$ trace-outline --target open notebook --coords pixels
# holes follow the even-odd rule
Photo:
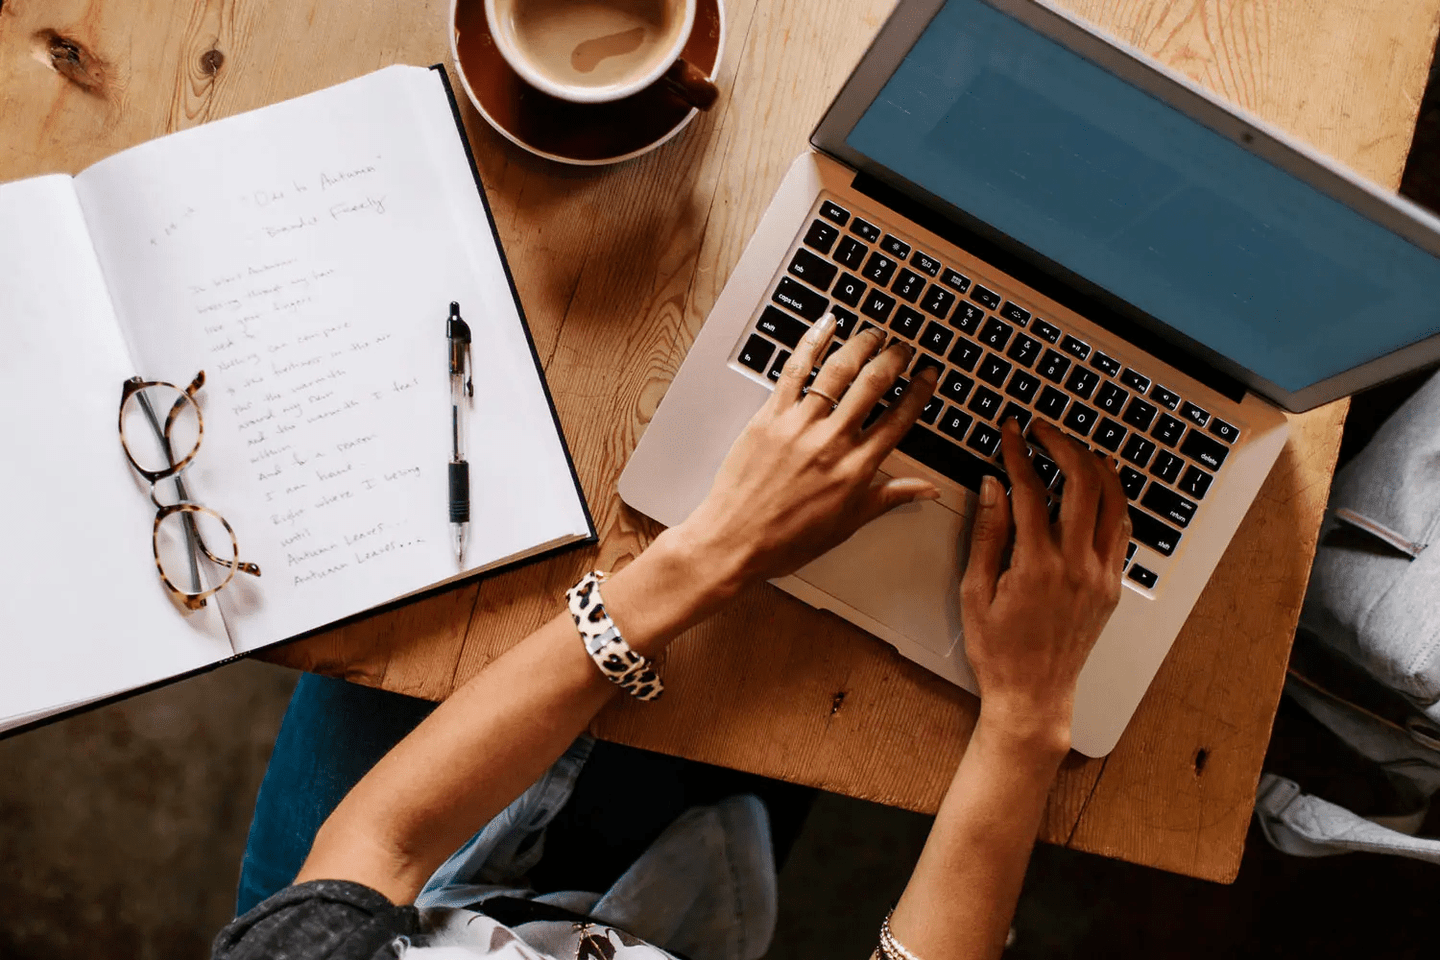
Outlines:
[[[442,70],[399,66],[303,97],[146,143],[70,176],[49,176],[0,185],[0,421],[0,688],[0,730],[204,667],[467,575],[595,537]],[[260,564],[260,579],[239,575],[200,612],[186,613],[162,589],[150,548],[155,506],[122,452],[117,426],[122,381],[136,374],[185,386],[203,368],[204,441],[186,479],[191,499],[219,512],[233,525],[243,560]],[[450,301],[458,301],[474,335],[475,395],[469,426],[471,521],[465,571],[458,570],[449,526],[446,469],[450,448],[445,322]]]

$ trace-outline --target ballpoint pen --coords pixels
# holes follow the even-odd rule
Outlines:
[[[453,529],[457,563],[463,568],[469,517],[469,487],[468,462],[465,457],[465,420],[462,411],[473,396],[473,385],[470,348],[471,338],[469,327],[460,315],[458,302],[451,302],[447,326],[451,411],[452,455],[448,468],[450,521]]]

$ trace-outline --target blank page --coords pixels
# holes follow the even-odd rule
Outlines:
[[[285,639],[459,575],[448,522],[446,472],[450,446],[445,324],[450,300],[458,301],[472,328],[477,369],[470,441],[472,512],[468,571],[588,535],[588,527],[439,77],[424,68],[392,67],[331,89],[154,141],[101,162],[77,178],[77,187],[122,326],[145,375],[180,382],[204,368],[205,445],[193,470],[192,494],[234,525],[244,559],[261,564],[262,579],[239,578],[223,595],[232,634],[241,650]]]

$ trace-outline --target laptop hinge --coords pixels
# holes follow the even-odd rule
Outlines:
[[[1138,322],[1124,316],[1096,297],[1038,267],[987,238],[867,174],[858,173],[851,184],[854,189],[1030,286],[1037,291],[1237,403],[1243,400],[1247,389],[1241,382]]]

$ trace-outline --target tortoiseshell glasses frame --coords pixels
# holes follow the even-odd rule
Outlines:
[[[156,568],[163,585],[173,598],[192,611],[205,607],[207,599],[229,584],[237,570],[252,576],[260,576],[260,567],[240,560],[238,543],[232,527],[220,514],[191,500],[180,475],[194,460],[203,438],[203,417],[195,395],[205,382],[205,374],[201,370],[185,389],[164,381],[148,381],[136,376],[123,381],[118,418],[118,425],[122,447],[132,467],[149,483],[151,500],[158,507],[152,530],[152,547]],[[192,589],[182,589],[171,580],[161,559],[161,528],[166,519],[176,515],[184,525]],[[140,438],[127,436],[126,426],[131,403],[136,404],[153,432],[167,466],[157,470],[147,469],[137,458],[132,447]],[[231,555],[225,560],[213,553],[194,521],[201,516],[211,518],[229,535]],[[193,447],[178,459],[173,449],[175,425],[186,415],[193,416],[195,433]],[[199,558],[200,554],[225,571],[223,579],[207,589],[200,575]],[[162,423],[146,393],[163,389],[176,395]],[[178,502],[168,505],[161,502],[155,487],[166,479],[173,479],[179,496]]]

